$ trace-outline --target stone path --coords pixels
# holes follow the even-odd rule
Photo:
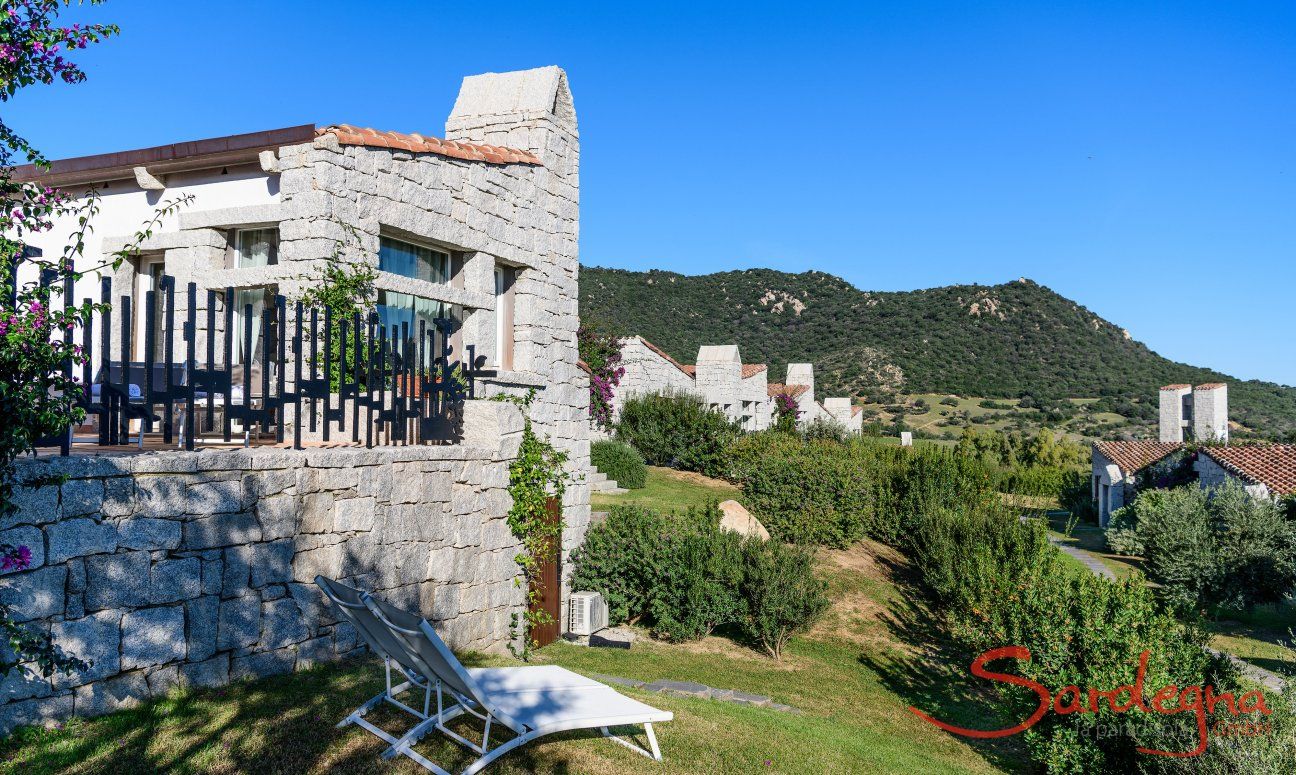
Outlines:
[[[1050,535],[1048,541],[1065,553],[1076,559],[1097,575],[1113,580],[1117,580],[1114,572],[1097,558],[1088,552],[1072,545],[1065,543]]]
[[[592,673],[590,677],[603,682],[653,692],[661,693],[674,696],[716,700],[771,709],[801,715],[802,711],[791,706],[774,702],[772,698],[762,695],[745,693],[730,689],[718,689],[694,682],[666,680],[647,682],[616,676]]]
[[[1269,689],[1278,692],[1285,691],[1287,680],[1276,673],[1252,664],[1236,656],[1207,647],[1206,651],[1214,655],[1226,657],[1239,671]],[[1062,551],[1075,558],[1097,575],[1115,580],[1116,576],[1108,567],[1090,553],[1077,547],[1063,543],[1050,535],[1049,541]]]

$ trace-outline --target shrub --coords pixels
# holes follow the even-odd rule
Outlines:
[[[802,438],[808,441],[819,440],[828,440],[842,442],[846,440],[847,436],[846,427],[834,419],[826,419],[822,417],[818,417],[805,426],[801,433]]]
[[[1173,605],[1194,609],[1218,606],[1249,608],[1283,600],[1296,586],[1296,528],[1272,501],[1253,499],[1239,483],[1231,482],[1210,491],[1191,484],[1170,490],[1145,490],[1126,510],[1144,547],[1144,556],[1149,576],[1161,585],[1163,594]]]
[[[943,405],[956,407],[959,406],[959,401],[955,397],[947,396],[940,399],[939,403]]]
[[[708,635],[717,627],[738,621],[742,608],[739,586],[743,571],[741,537],[734,532],[721,530],[713,523],[667,533],[663,538],[665,545],[660,555],[664,560],[657,566],[661,574],[655,581],[649,608],[654,622],[654,635],[675,642],[699,639]]]
[[[574,572],[572,582],[573,589],[599,591],[609,607],[609,620],[613,622],[636,622],[649,613],[653,582],[658,574],[660,539],[666,533],[669,517],[652,510],[634,506],[616,506],[604,521],[588,530],[584,544],[573,553]]]
[[[799,441],[769,434],[756,434],[737,444],[734,465],[740,467],[745,505],[760,519],[773,536],[783,541],[843,547],[865,536],[896,543],[911,519],[926,510],[965,497],[993,498],[993,488],[989,469],[979,463],[934,446],[903,448],[857,438],[844,443],[825,440]]]
[[[1104,535],[1109,548],[1117,554],[1128,556],[1140,556],[1144,554],[1145,548],[1136,528],[1137,522],[1132,504],[1120,508],[1113,512]]]
[[[585,544],[574,553],[573,588],[600,591],[609,605],[610,621],[649,623],[655,636],[676,642],[704,637],[720,627],[732,626],[753,644],[778,657],[791,634],[807,624],[827,606],[821,583],[815,580],[811,555],[755,540],[744,541],[738,534],[719,529],[720,512],[714,507],[667,515],[637,507],[616,507],[604,522],[590,529]]]
[[[792,634],[813,622],[828,608],[829,601],[825,593],[826,584],[814,575],[813,553],[809,549],[788,547],[775,540],[763,541],[758,538],[750,538],[742,543],[742,568],[740,594],[744,607],[739,627],[744,636],[775,659],[781,659],[783,650]]]
[[[616,436],[640,451],[648,464],[672,467],[702,473],[709,476],[722,476],[725,471],[725,448],[739,433],[738,427],[722,412],[708,408],[701,400],[691,396],[663,394],[652,394],[632,397],[623,403]]]
[[[1002,492],[1020,495],[1042,497],[1057,497],[1060,503],[1065,492],[1073,486],[1077,477],[1087,485],[1089,480],[1086,474],[1070,467],[1048,466],[1016,466],[1000,472],[999,477],[998,489]]]
[[[619,486],[629,489],[640,489],[646,485],[646,465],[643,457],[637,450],[625,443],[613,440],[599,440],[592,443],[590,453],[592,465],[601,472],[617,482]]]

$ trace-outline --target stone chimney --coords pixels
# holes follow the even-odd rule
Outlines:
[[[822,404],[826,412],[835,420],[845,427],[850,428],[853,411],[852,402],[849,397],[830,397],[824,399]]]
[[[565,72],[556,65],[529,70],[475,75],[465,78],[446,126],[445,139],[504,146],[526,150],[537,155],[550,173],[565,179],[572,187],[574,196],[579,167],[579,138],[573,101]]]
[[[814,368],[812,363],[789,363],[784,383],[789,386],[798,385],[804,385],[809,388],[803,398],[810,401],[814,401]]]
[[[1227,442],[1229,438],[1228,415],[1228,389],[1226,383],[1206,383],[1193,388],[1192,401],[1193,410],[1192,419],[1193,438],[1203,442],[1210,441]]]
[[[1186,384],[1176,384],[1162,387],[1159,392],[1159,442],[1183,442],[1185,428],[1191,428],[1192,406],[1193,399],[1191,386]]]
[[[739,350],[736,345],[700,346],[696,359],[695,376],[697,389],[708,397],[709,402],[718,404],[731,403],[739,393],[742,366]]]

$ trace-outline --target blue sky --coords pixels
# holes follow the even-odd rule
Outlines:
[[[1029,277],[1089,307],[1168,357],[1242,376],[1296,384],[1296,127],[1296,2],[921,2],[848,4],[784,3],[513,3],[167,2],[114,0],[101,7],[71,10],[69,18],[116,21],[124,34],[82,58],[92,77],[84,85],[31,88],[6,106],[6,118],[53,159],[303,123],[343,122],[440,135],[462,75],[558,63],[569,71],[582,133],[582,260],[587,264],[696,273],[751,267],[838,273],[862,289],[895,290]]]

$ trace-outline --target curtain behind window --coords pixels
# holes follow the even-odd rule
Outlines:
[[[403,276],[446,285],[450,280],[450,255],[447,253],[385,237],[380,239],[379,270]]]
[[[237,268],[244,268],[268,266],[277,264],[278,232],[276,228],[244,229],[237,232],[236,248],[238,253]]]

